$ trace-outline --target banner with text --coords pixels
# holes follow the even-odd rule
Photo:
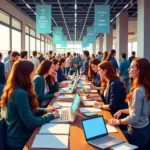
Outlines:
[[[60,44],[62,48],[66,48],[67,46],[67,37],[63,35],[62,36],[61,44]]]
[[[57,44],[61,44],[62,38],[62,28],[60,27],[53,27],[53,43]]]
[[[46,33],[51,33],[51,6],[43,5],[37,5],[36,8],[36,32],[39,33],[48,34]]]
[[[92,27],[87,27],[87,34],[88,42],[90,43],[94,43],[95,45],[96,41],[96,34],[94,32],[94,28]]]
[[[94,24],[94,32],[97,33],[109,33],[110,31],[110,6],[106,5],[108,6],[101,5],[97,5],[96,7],[95,5],[95,9]]]

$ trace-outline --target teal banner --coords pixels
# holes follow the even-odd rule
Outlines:
[[[43,5],[37,5],[36,8],[36,32],[39,33],[45,34],[53,32],[51,30],[51,6]]]
[[[95,10],[94,25],[94,32],[97,33],[109,33],[110,31],[110,6],[98,5],[99,6],[95,6]]]
[[[92,27],[88,27],[87,30],[87,34],[88,42],[90,43],[94,43],[95,45],[96,41],[96,34],[94,32],[94,28]]]
[[[63,35],[62,38],[61,44],[60,44],[62,48],[66,48],[67,46],[67,37]]]
[[[83,36],[82,47],[83,48],[85,48],[89,46],[89,44],[87,36]]]
[[[60,44],[62,40],[62,28],[60,27],[54,27],[53,30],[53,43],[58,44]]]

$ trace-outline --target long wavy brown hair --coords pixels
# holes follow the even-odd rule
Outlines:
[[[137,78],[134,79],[132,87],[129,94],[127,96],[126,100],[127,102],[132,100],[133,93],[135,89],[141,86],[143,86],[145,90],[146,94],[147,97],[150,102],[150,65],[149,61],[145,58],[136,58],[132,61],[136,63],[136,66],[139,71],[139,73],[137,77]]]
[[[18,60],[18,61],[14,63],[12,70],[8,78],[7,83],[4,89],[3,95],[2,95],[0,104],[4,109],[7,105],[8,100],[11,100],[14,92],[18,87],[21,88],[27,92],[29,96],[30,104],[33,110],[36,111],[38,107],[38,104],[37,97],[34,91],[33,83],[30,78],[30,74],[34,71],[34,66],[32,62],[25,60]]]
[[[99,68],[105,70],[106,69],[107,70],[106,74],[106,78],[110,80],[119,80],[117,81],[121,82],[122,86],[123,84],[124,89],[126,89],[124,85],[124,84],[116,74],[116,73],[111,63],[107,61],[105,61],[99,64]],[[101,86],[100,90],[101,88],[100,93],[103,94],[107,84],[107,80],[101,77]]]
[[[88,77],[93,83],[94,75],[94,71],[92,69],[91,64],[97,65],[97,67],[99,63],[100,65],[100,61],[96,58],[95,59],[91,59],[89,63],[88,73]]]
[[[35,73],[37,75],[38,74],[44,76],[42,75],[47,74],[53,63],[52,61],[48,60],[44,60],[44,62],[43,60],[37,69]],[[47,84],[54,84],[53,81],[53,77],[50,75],[48,75],[45,80],[46,80]]]

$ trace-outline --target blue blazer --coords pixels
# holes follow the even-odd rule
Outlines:
[[[105,97],[104,97],[103,93],[101,96],[103,101],[107,106],[108,104],[111,110],[110,111],[112,115],[116,113],[117,111],[121,109],[125,109],[129,107],[128,106],[126,102],[125,101],[126,97],[126,93],[125,88],[124,90],[122,83],[117,80],[111,80],[109,83]]]
[[[83,70],[81,74],[84,75],[88,75],[88,69],[90,58],[89,56],[84,62],[83,65]]]
[[[67,80],[66,76],[65,78],[64,70],[60,68],[57,70],[57,77],[59,82],[61,82]]]

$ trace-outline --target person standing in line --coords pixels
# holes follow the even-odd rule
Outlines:
[[[33,56],[34,57],[29,60],[34,64],[34,70],[36,71],[38,67],[40,64],[40,62],[37,58],[37,51],[33,51],[32,54]]]
[[[121,78],[122,82],[124,82],[124,85],[125,83],[127,93],[129,93],[129,78],[130,80],[128,70],[130,66],[130,62],[126,59],[126,54],[124,53],[122,53],[121,56],[122,61],[120,62],[119,69],[118,71],[120,75],[120,80]]]
[[[35,92],[34,93],[33,82],[32,82],[34,75],[34,66],[31,61],[23,60],[18,60],[13,66],[12,70],[9,77],[0,102],[1,107],[6,110],[6,129],[7,127],[5,138],[6,136],[6,142],[7,150],[22,150],[25,145],[36,128],[41,126],[46,123],[48,123],[55,118],[61,117],[56,109],[44,108],[39,108],[37,98]]]
[[[107,56],[106,61],[109,61],[113,66],[116,73],[118,72],[118,64],[115,58],[116,54],[116,50],[112,49],[109,55]]]
[[[36,58],[40,61],[40,63],[44,60],[46,59],[44,58],[42,53],[41,52],[39,57]]]
[[[4,87],[6,81],[5,76],[4,67],[4,63],[1,62],[2,60],[2,53],[0,53],[0,98],[1,97]]]
[[[4,58],[4,63],[10,59],[10,54],[11,56],[12,51],[9,50],[8,52],[8,56]]]
[[[96,58],[101,62],[102,62],[102,51],[101,53],[99,50],[98,55]]]
[[[108,54],[108,52],[106,51],[104,51],[102,59],[102,63],[104,61],[106,61]]]
[[[28,52],[26,51],[21,51],[20,54],[20,58],[23,60],[27,60],[28,58]]]
[[[10,56],[10,59],[6,62],[5,63],[5,76],[6,80],[7,80],[10,73],[12,69],[12,67],[15,61],[16,62],[19,58],[20,54],[16,51],[13,51]]]
[[[88,70],[90,58],[89,55],[90,57],[89,51],[85,50],[84,52],[83,50],[83,58],[84,60],[83,65],[83,69],[81,73],[81,75],[86,75],[87,77],[88,73]]]
[[[71,53],[69,52],[67,52],[66,64],[65,71],[65,75],[67,75],[68,76],[70,71],[71,65],[72,67],[72,62]]]
[[[73,75],[74,73],[77,74],[77,70],[79,66],[79,60],[76,56],[76,52],[75,54],[74,52],[72,60],[72,65],[70,69],[70,75]]]
[[[133,84],[129,94],[127,95],[126,102],[128,102],[128,109],[122,109],[117,112],[114,114],[114,118],[109,120],[108,123],[111,125],[128,125],[128,130],[123,132],[125,136],[129,143],[138,146],[138,150],[143,150],[147,149],[145,147],[150,139],[150,126],[149,117],[150,91],[150,82],[149,84],[150,78],[150,71],[149,73],[150,68],[150,64],[148,60],[144,58],[135,58],[132,62],[130,67],[129,70],[129,76],[134,79],[133,80]],[[126,118],[120,119],[121,114],[125,114],[129,115]]]
[[[135,51],[132,51],[132,55],[133,56],[129,57],[129,62],[131,63],[132,62],[135,57],[136,59],[135,55],[136,55]]]

